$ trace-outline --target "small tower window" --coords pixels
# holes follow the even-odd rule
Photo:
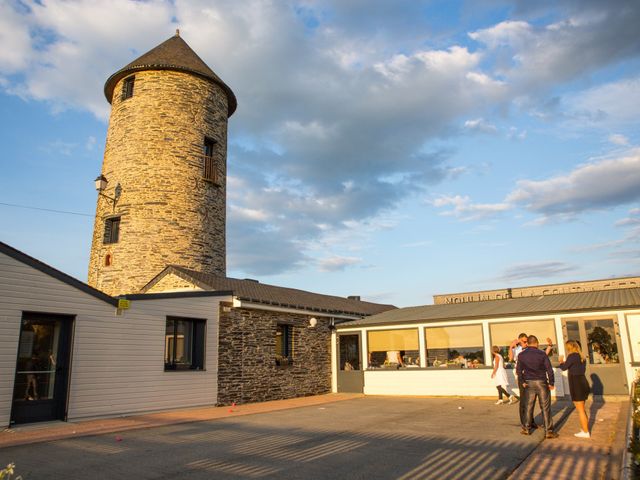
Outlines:
[[[203,156],[204,166],[203,175],[205,180],[211,182],[215,184],[219,184],[219,177],[218,172],[216,166],[216,161],[214,157],[214,153],[216,144],[215,140],[205,137],[203,148]]]
[[[111,254],[107,254],[105,257],[105,261],[104,263],[106,267],[108,267],[112,265],[112,256]]]
[[[132,97],[134,92],[134,88],[135,76],[130,76],[124,80],[123,84],[121,100],[124,100]]]
[[[108,244],[117,243],[119,240],[120,217],[113,217],[105,220],[105,227],[103,241],[104,244]]]

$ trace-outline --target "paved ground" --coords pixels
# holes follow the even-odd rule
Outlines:
[[[511,476],[509,480],[537,480],[614,479],[621,479],[621,465],[622,449],[626,448],[626,422],[629,406],[628,401],[606,401],[602,403],[587,402],[592,439],[580,439],[573,436],[580,428],[577,413],[573,412],[567,417],[565,422],[560,425],[559,432],[561,436],[558,440],[542,442],[539,446]]]
[[[543,457],[536,461],[533,452],[547,446],[566,455],[589,456],[586,450],[574,451],[565,440],[569,422],[560,431],[562,439],[542,442],[542,432],[526,437],[519,434],[516,405],[495,406],[489,399],[358,397],[329,395],[231,408],[202,409],[104,421],[92,427],[112,432],[99,435],[77,436],[92,431],[83,424],[24,428],[0,434],[0,464],[16,462],[16,472],[26,480],[49,479],[103,479],[126,478],[155,479],[237,479],[241,478],[342,479],[456,479],[460,478],[501,479],[528,469],[527,479],[537,470],[545,471],[545,478],[563,478],[540,468]],[[558,420],[565,412],[566,402],[553,406]],[[606,422],[595,423],[594,440],[603,433]],[[26,445],[17,444],[47,438],[60,439]],[[601,416],[612,407],[606,403],[597,413]],[[582,478],[600,478],[584,473]],[[50,435],[58,428],[58,438]],[[74,429],[61,433],[61,427]]]

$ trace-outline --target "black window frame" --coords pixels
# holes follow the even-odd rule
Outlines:
[[[205,365],[206,327],[206,319],[171,316],[167,316],[165,324],[165,339],[164,346],[165,350],[164,361],[164,371],[205,371]],[[177,322],[187,322],[192,324],[191,335],[191,364],[181,363],[176,361],[176,348],[178,332],[178,326]],[[167,341],[169,338],[167,332],[170,322],[173,322],[173,339],[172,358],[167,360]]]
[[[121,216],[117,216],[113,217],[105,218],[105,222],[103,238],[103,244],[114,244],[119,242],[120,225],[121,221]]]
[[[135,78],[135,74],[124,79],[122,88],[121,99],[123,101],[130,98],[134,96]]]
[[[294,332],[293,325],[286,323],[276,323],[275,344],[275,362],[276,366],[284,367],[293,364],[293,344]],[[280,334],[283,338],[280,342],[280,350],[278,347],[278,337]]]

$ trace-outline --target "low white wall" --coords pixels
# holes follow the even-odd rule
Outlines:
[[[497,390],[491,375],[492,369],[455,369],[444,368],[434,369],[368,370],[364,372],[364,393],[370,395],[441,396],[493,396],[497,397]],[[568,390],[565,377],[559,369],[553,369],[556,381],[556,389],[551,393],[555,396],[562,397]],[[518,396],[517,384],[513,370],[507,370],[511,390]]]

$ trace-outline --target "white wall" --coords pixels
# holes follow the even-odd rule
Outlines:
[[[0,252],[0,379],[0,425],[9,425],[20,325],[23,311],[76,315],[72,351],[68,413],[69,419],[103,416],[190,406],[213,405],[217,399],[217,358],[219,302],[229,298],[216,296],[131,301],[131,309],[117,317],[115,307],[93,296],[39,271]],[[164,371],[164,343],[166,320],[168,315],[207,319],[205,371]]]
[[[364,372],[365,394],[372,395],[445,396],[493,396],[497,397],[497,390],[491,375],[492,369],[467,369],[435,368],[433,369],[374,370],[368,370]],[[565,395],[565,378],[559,369],[554,369],[556,388],[551,395],[560,396]],[[518,389],[513,370],[508,370],[510,390],[519,396]]]
[[[217,400],[218,309],[219,297],[192,297],[151,300],[132,300],[130,309],[118,316],[111,310],[108,317],[80,314],[76,321],[69,405],[69,420],[106,415],[215,404]],[[173,316],[206,319],[205,371],[164,371],[166,316]]]

